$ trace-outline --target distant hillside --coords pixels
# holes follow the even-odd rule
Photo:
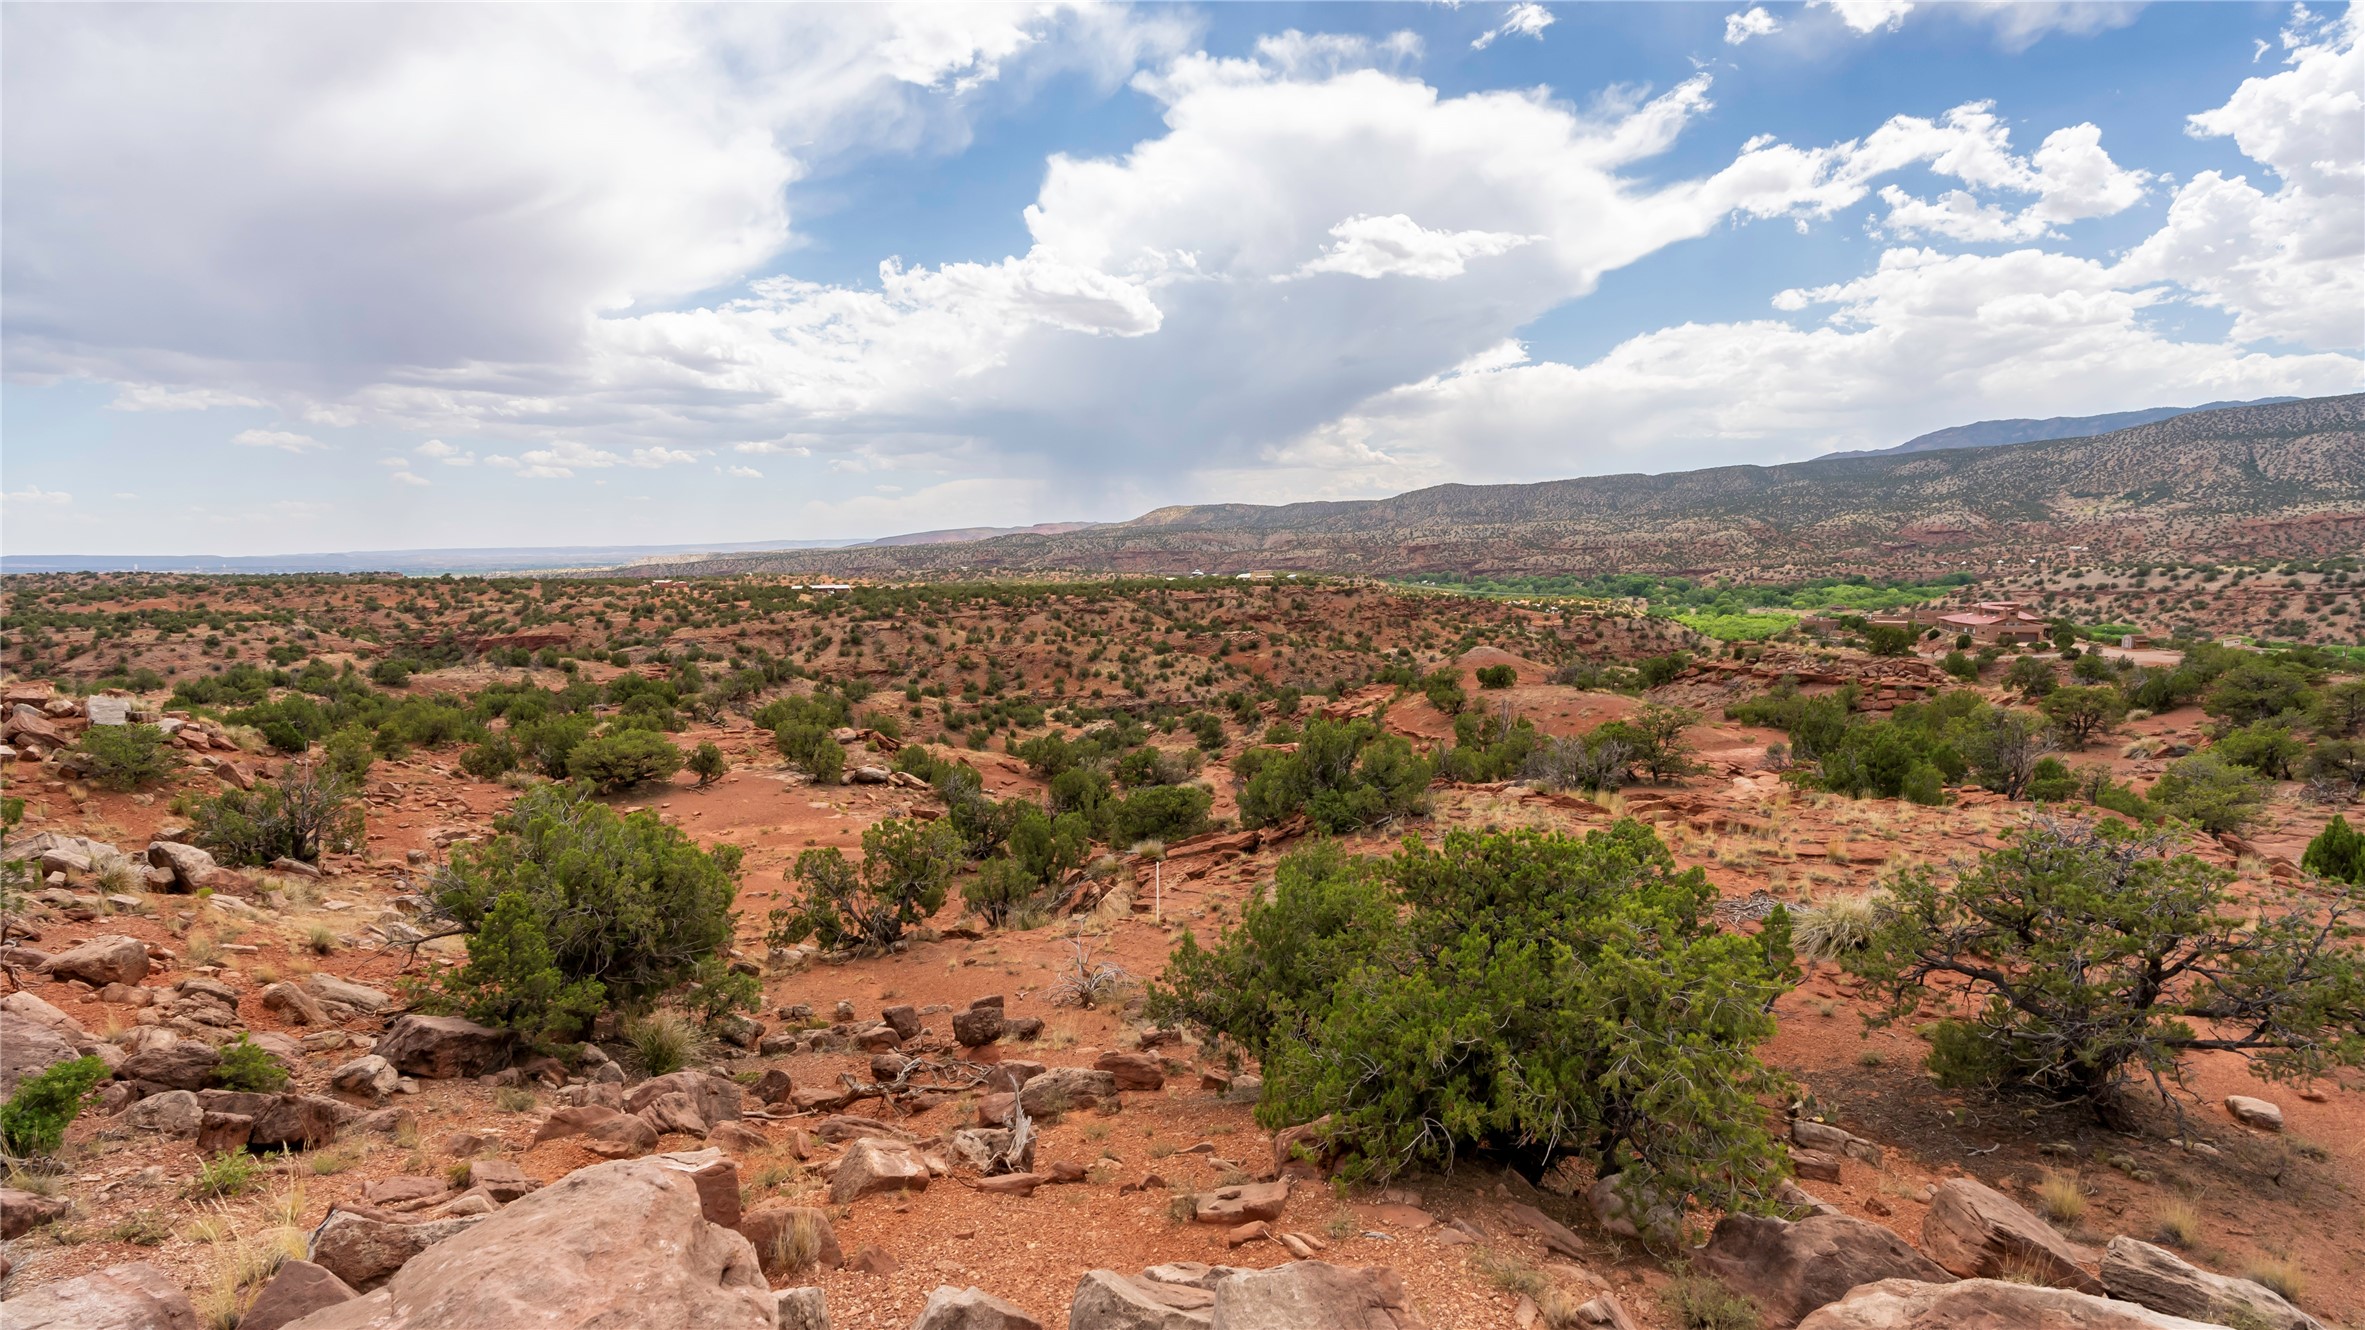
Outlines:
[[[2080,559],[2316,556],[2365,548],[2365,394],[2201,411],[2088,438],[1645,475],[1604,476],[1521,485],[1441,486],[1375,501],[1170,507],[1124,523],[974,542],[719,557],[660,566],[667,575],[766,572],[878,577],[934,577],[998,572],[1233,572],[1264,568],[1384,575],[1415,573],[1781,572],[1944,571],[2081,546]]]
[[[2194,407],[2162,407],[2082,417],[2023,418],[1983,421],[1936,430],[1890,448],[1829,453],[1824,459],[1871,456],[2002,445],[2093,436],[2161,421],[2185,414],[2244,406],[2280,404],[2300,400],[2286,396],[2242,401],[2217,401]]]
[[[867,546],[889,546],[943,544],[978,541],[1013,534],[1057,535],[1087,528],[1097,524],[1086,522],[1052,522],[1018,527],[974,527],[934,530],[887,537],[860,543]]]

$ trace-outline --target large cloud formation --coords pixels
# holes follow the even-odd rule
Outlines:
[[[868,512],[902,528],[1002,501],[1054,517],[1078,495],[1291,497],[1811,454],[1995,412],[2077,412],[2159,400],[2353,390],[2359,382],[2361,81],[2356,16],[2294,22],[2283,63],[2190,122],[2258,163],[2258,180],[2209,172],[2178,185],[2113,161],[2094,124],[2061,125],[2024,154],[1991,104],[1891,119],[1839,144],[1751,141],[1714,170],[1670,178],[1661,159],[1713,105],[1709,78],[1578,106],[1532,90],[1443,95],[1416,76],[1419,40],[1279,34],[1242,59],[1205,56],[1156,12],[1046,9],[474,9],[274,10],[271,24],[230,24],[210,10],[14,10],[7,61],[7,351],[13,372],[104,380],[128,410],[270,404],[286,419],[264,446],[359,422],[486,442],[485,466],[559,484],[614,470],[786,456],[790,471],[965,476],[922,502],[885,480]],[[875,285],[754,276],[795,243],[794,201],[807,174],[864,153],[955,147],[995,86],[1077,68],[1155,99],[1164,129],[1117,157],[1052,157],[1015,255],[918,267],[883,259]],[[1823,224],[1870,199],[1886,252],[1854,280],[1776,294],[1763,318],[1648,330],[1584,365],[1533,362],[1517,332],[1645,257],[1735,223]],[[2151,198],[2170,200],[2159,231],[2111,260],[2061,252],[2063,229]],[[2222,337],[2175,336],[2154,316],[2181,302],[2224,316]],[[1892,25],[1907,6],[1846,3],[1838,11],[1863,32]],[[454,466],[476,455],[433,442],[418,454]]]

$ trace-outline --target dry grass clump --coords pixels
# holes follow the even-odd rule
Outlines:
[[[1798,910],[1793,921],[1793,946],[1802,959],[1818,962],[1832,962],[1867,945],[1878,922],[1884,899],[1878,892],[1861,895],[1836,897]]]
[[[2050,1174],[2039,1183],[2035,1190],[2042,1211],[2055,1225],[2074,1228],[2084,1217],[2087,1207],[2086,1197],[2073,1175]]]
[[[2297,1304],[2306,1287],[2306,1277],[2296,1263],[2284,1258],[2266,1258],[2253,1263],[2244,1271],[2244,1277],[2271,1290],[2288,1301]]]
[[[2173,1199],[2162,1205],[2156,1217],[2156,1233],[2159,1241],[2166,1245],[2181,1249],[2190,1249],[2198,1242],[2202,1231],[2202,1218],[2197,1208],[2184,1199]]]

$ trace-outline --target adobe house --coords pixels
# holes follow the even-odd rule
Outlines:
[[[2041,617],[2030,613],[2017,601],[1976,602],[1969,610],[1937,615],[1936,624],[1946,631],[1969,634],[1975,642],[2003,646],[2029,644],[2045,641],[2048,633],[2048,623]]]

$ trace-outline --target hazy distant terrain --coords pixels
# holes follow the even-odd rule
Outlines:
[[[1287,569],[1392,574],[1438,571],[1504,573],[1634,571],[1924,570],[2024,558],[2047,549],[2082,546],[2093,558],[2238,558],[2313,555],[2365,547],[2365,394],[2191,412],[2094,437],[1817,460],[1771,467],[1737,466],[1655,476],[1624,475],[1513,485],[1433,487],[1381,500],[1276,505],[1223,504],[1163,508],[1128,522],[962,543],[729,556],[661,565],[673,575],[762,571],[886,577],[1003,571],[1093,570],[1150,573]]]
[[[1922,434],[1890,448],[1827,453],[1822,460],[1991,446],[2092,436],[2127,429],[2198,411],[2210,411],[2242,406],[2267,405],[2299,400],[2285,396],[2244,401],[2216,401],[2193,407],[2161,407],[2081,417],[2019,418],[1979,421]]]

